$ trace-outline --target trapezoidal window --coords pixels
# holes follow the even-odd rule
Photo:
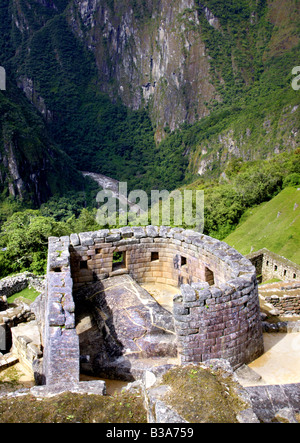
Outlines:
[[[211,285],[211,286],[215,284],[214,277],[214,273],[209,268],[205,267],[205,281]]]
[[[80,269],[88,269],[88,265],[87,261],[80,261]]]
[[[113,265],[112,270],[115,271],[121,269],[125,269],[126,267],[126,252],[117,252],[117,251],[113,253]]]
[[[159,252],[151,252],[151,262],[155,261],[159,261]]]
[[[187,258],[183,256],[181,256],[181,267],[188,265],[187,264]]]

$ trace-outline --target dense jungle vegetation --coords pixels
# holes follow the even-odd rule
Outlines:
[[[203,189],[205,193],[205,233],[224,240],[235,228],[246,210],[271,199],[287,186],[300,186],[300,155],[296,137],[291,144],[291,129],[297,120],[299,135],[300,94],[291,88],[292,68],[300,64],[299,35],[299,0],[275,1],[271,12],[267,1],[237,0],[209,0],[197,2],[201,35],[211,62],[211,77],[220,98],[206,104],[211,114],[192,125],[184,123],[172,133],[166,125],[164,138],[159,144],[154,141],[155,128],[150,117],[149,109],[129,110],[118,100],[111,100],[107,94],[99,91],[97,66],[93,55],[73,33],[68,22],[67,0],[54,1],[58,9],[44,7],[43,2],[32,2],[30,9],[25,1],[2,0],[0,7],[0,65],[5,66],[10,81],[7,93],[0,93],[0,277],[27,269],[37,273],[45,272],[48,236],[99,229],[95,219],[97,208],[95,197],[98,189],[94,184],[83,179],[78,171],[89,171],[104,174],[128,183],[129,189],[142,189],[149,193],[151,189]],[[7,166],[1,161],[8,147],[14,147],[19,168],[25,178],[23,199],[13,198],[8,191],[9,183],[3,180]],[[32,102],[39,108],[39,94],[52,112],[43,117],[16,86],[21,80],[26,82],[26,78],[34,79]],[[128,0],[138,19],[151,17],[151,11],[145,2]],[[220,137],[229,134],[239,143],[239,155],[233,154],[220,145]],[[222,32],[210,26],[203,12],[203,3],[218,17]],[[33,169],[42,171],[39,180],[45,185],[36,198]],[[12,12],[24,17],[23,30],[12,21]],[[208,166],[204,175],[199,178],[198,169],[201,160],[207,161]]]
[[[270,160],[259,161],[246,164],[241,160],[234,160],[230,162],[226,170],[226,179],[222,183],[217,180],[209,180],[200,179],[187,187],[186,189],[205,189],[205,220],[204,233],[222,239],[228,236],[238,224],[245,211],[273,198],[285,187],[300,186],[300,148],[292,154],[281,154]],[[80,195],[73,192],[62,198],[55,197],[51,199],[38,210],[28,210],[13,213],[2,225],[0,233],[0,277],[25,270],[29,270],[42,275],[45,271],[47,255],[48,237],[68,235],[74,232],[81,232],[97,230],[104,227],[98,225],[96,221],[97,206],[91,202],[88,207],[82,209],[86,197],[84,193]],[[149,224],[152,218],[149,212]]]

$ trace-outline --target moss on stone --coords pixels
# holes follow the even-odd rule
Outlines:
[[[239,397],[236,391],[236,383],[229,377],[224,378],[220,370],[214,372],[195,365],[186,365],[188,366],[177,367],[167,372],[163,377],[162,383],[171,387],[169,392],[163,400],[169,404],[186,420],[192,423],[237,423],[237,414],[248,407]]]
[[[20,381],[20,378],[23,374],[18,370],[14,367],[12,367],[1,371],[0,376],[0,394],[5,391],[13,391],[15,390],[23,387]]]
[[[67,393],[51,398],[40,400],[30,395],[14,398],[2,398],[0,401],[0,423],[146,423],[146,412],[144,408],[142,396],[124,391],[112,396],[82,395]]]

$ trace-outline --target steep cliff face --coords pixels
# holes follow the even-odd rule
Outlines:
[[[9,84],[9,92],[0,92],[0,195],[1,199],[8,196],[17,197],[22,200],[31,202],[34,206],[39,206],[55,193],[61,194],[70,189],[82,189],[83,179],[73,166],[69,158],[55,146],[47,134],[47,130],[42,119],[19,93],[13,85]]]
[[[245,161],[269,156],[299,147],[299,99],[291,88],[291,69],[299,63],[299,6],[297,0],[285,0],[284,4],[278,0],[118,0],[3,0],[0,9],[0,65],[8,67],[10,80],[21,89],[43,118],[44,129],[50,133],[50,140],[38,144],[45,153],[57,146],[71,157],[76,167],[130,182],[132,188],[173,189],[197,174],[219,174],[231,158],[241,158]],[[18,140],[3,137],[1,181],[7,183],[3,173],[11,177],[10,194],[23,195],[29,179],[31,190],[38,179],[32,156],[22,151],[22,137]],[[44,172],[52,157],[40,155],[39,169]],[[29,125],[28,133],[32,134],[32,121],[26,121],[21,132]],[[28,161],[20,165],[24,153]],[[36,137],[31,137],[31,145],[35,145]]]
[[[22,74],[21,63],[23,55],[22,48],[44,24],[64,9],[67,2],[63,0],[39,0],[32,2],[20,0],[2,0],[0,8],[0,65],[4,67],[6,71],[7,83],[5,91],[0,91],[0,202],[10,196],[28,202],[34,206],[38,206],[54,194],[61,194],[71,189],[82,189],[83,179],[73,166],[71,161],[63,152],[58,149],[50,135],[46,124],[52,117],[43,98],[36,89],[33,81]]]
[[[210,65],[205,46],[201,38],[201,29],[198,16],[198,9],[194,0],[180,0],[176,1],[162,0],[113,2],[104,0],[74,0],[70,7],[69,21],[73,29],[94,53],[100,74],[100,87],[112,97],[120,97],[125,105],[135,110],[148,105],[152,121],[157,128],[157,137],[161,137],[160,132],[165,126],[172,131],[183,122],[192,123],[209,113],[205,103],[219,96],[212,85],[209,70]],[[215,24],[214,20],[207,9],[207,19]]]

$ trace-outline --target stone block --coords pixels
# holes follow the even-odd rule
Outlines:
[[[111,234],[106,237],[105,240],[106,243],[110,243],[117,242],[121,240],[121,236],[120,233],[114,233],[116,234]]]
[[[76,234],[71,234],[70,237],[70,242],[72,246],[79,246],[80,244],[80,240],[78,235]]]
[[[169,233],[170,229],[169,227],[164,226],[160,226],[159,231],[160,238],[161,237],[166,238],[168,233]]]
[[[120,230],[121,234],[124,239],[127,238],[129,238],[133,236],[134,234],[133,229],[130,227],[124,227],[120,228]]]
[[[110,231],[107,229],[103,229],[91,233],[92,238],[94,239],[95,243],[97,242],[104,241],[104,239],[108,236]]]
[[[92,236],[92,233],[88,232],[84,233],[80,233],[79,235],[80,241],[82,246],[89,246],[94,245],[94,240]]]
[[[144,237],[146,237],[145,229],[142,227],[132,227],[133,234],[136,239],[146,238]]]
[[[160,236],[159,235],[159,231],[157,226],[156,226],[148,225],[150,226],[146,226],[146,234],[147,236],[152,238]]]
[[[197,295],[195,289],[193,289],[190,285],[186,284],[182,285],[181,285],[180,289],[183,297],[184,302],[192,302],[197,300]]]

